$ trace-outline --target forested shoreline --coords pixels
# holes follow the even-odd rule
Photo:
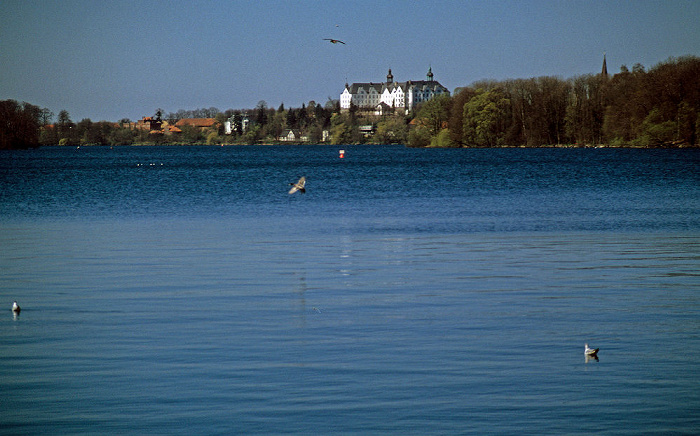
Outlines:
[[[333,144],[371,143],[376,144],[399,143],[414,147],[533,147],[556,146],[665,147],[700,147],[700,58],[692,55],[667,60],[647,70],[639,63],[629,70],[624,64],[616,74],[584,75],[566,79],[551,76],[497,81],[483,80],[457,90],[450,96],[442,96],[424,103],[411,114],[385,114],[377,117],[369,111],[354,107],[341,112],[337,101],[330,100],[323,106],[312,101],[300,108],[269,108],[262,100],[255,109],[219,111],[215,108],[169,113],[163,118],[173,121],[188,115],[205,114],[220,121],[218,128],[205,131],[190,129],[173,139],[134,129],[130,120],[93,122],[87,118],[75,124],[66,111],[61,111],[55,123],[50,110],[12,100],[0,101],[0,149],[36,147],[42,145],[124,145],[177,143],[182,144],[246,144],[275,143],[284,130],[298,130],[312,143],[321,142],[327,130],[326,142]],[[223,120],[238,120],[249,117],[251,127],[245,131],[238,126],[229,134],[223,134]],[[157,109],[158,116],[165,111]]]
[[[700,58],[691,56],[672,58],[655,66],[648,71],[638,64],[630,70],[623,65],[620,72],[612,76],[601,74],[580,76],[565,80],[555,77],[545,77],[499,81],[481,81],[459,90],[452,97],[436,99],[424,104],[416,118],[418,127],[410,132],[409,144],[415,146],[462,147],[537,146],[567,145],[576,146],[653,147],[698,147],[700,135]]]

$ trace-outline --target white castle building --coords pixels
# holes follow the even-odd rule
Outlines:
[[[386,82],[378,83],[354,83],[350,86],[346,83],[345,88],[340,97],[340,109],[348,110],[353,105],[365,110],[373,110],[378,114],[382,114],[393,109],[404,109],[407,113],[420,103],[444,94],[449,95],[449,90],[433,79],[432,69],[430,68],[427,74],[427,80],[400,82],[394,82],[392,72],[389,68]]]

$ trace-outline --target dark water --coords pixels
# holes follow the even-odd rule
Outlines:
[[[583,149],[418,150],[401,147],[345,147],[346,159],[338,159],[338,147],[303,147],[186,147],[46,148],[29,152],[0,152],[0,303],[8,310],[0,319],[0,433],[5,434],[606,434],[698,434],[700,426],[700,151]],[[308,194],[287,195],[288,183],[306,175]],[[598,361],[584,359],[583,343],[601,348]],[[24,308],[17,318],[9,310],[14,299]]]

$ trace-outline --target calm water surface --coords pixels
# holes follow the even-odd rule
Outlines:
[[[339,159],[337,146],[300,147],[148,147],[44,148],[33,151],[0,153],[0,305],[8,311],[0,319],[0,434],[614,434],[698,434],[700,423],[700,152],[684,150],[418,150],[401,147],[346,146],[346,159]],[[288,183],[306,175],[308,194],[287,195]],[[584,359],[583,343],[601,348],[598,361]],[[14,299],[23,307],[19,317],[9,311]]]

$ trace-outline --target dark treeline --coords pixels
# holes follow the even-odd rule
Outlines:
[[[244,143],[251,144],[276,142],[283,133],[288,130],[295,130],[307,136],[310,143],[321,143],[323,136],[323,131],[329,128],[331,121],[331,117],[338,109],[337,101],[329,100],[324,106],[311,100],[308,105],[304,104],[299,108],[285,108],[283,103],[276,109],[268,107],[266,101],[260,101],[254,109],[241,111],[229,110],[224,113],[224,118],[232,121],[232,134],[226,140],[230,143]],[[243,123],[244,117],[249,121],[248,128],[244,130]]]
[[[44,145],[112,145],[133,144],[138,138],[140,132],[134,131],[130,126],[129,120],[123,120],[118,123],[104,121],[94,122],[87,118],[75,123],[67,111],[61,110],[55,123],[46,123],[39,129],[39,144]]]
[[[31,148],[39,146],[39,131],[40,127],[46,124],[53,116],[50,111],[28,103],[19,103],[13,100],[0,101],[0,149],[20,149]]]
[[[214,107],[208,108],[202,108],[191,110],[180,110],[174,113],[172,112],[165,115],[165,113],[162,109],[158,109],[156,113],[160,112],[163,118],[174,124],[176,122],[181,119],[188,118],[214,118],[222,112],[218,108]]]
[[[409,135],[409,146],[472,147],[571,145],[598,145],[648,147],[669,146],[698,146],[700,135],[700,57],[687,56],[668,60],[655,66],[648,71],[638,64],[630,71],[623,65],[620,72],[611,77],[602,74],[580,76],[567,80],[551,77],[497,81],[480,81],[458,91],[451,97],[444,97],[427,102],[418,110],[416,126]]]
[[[311,101],[300,108],[285,109],[283,104],[277,109],[269,108],[263,100],[253,109],[219,111],[216,107],[166,113],[163,109],[157,109],[152,117],[174,125],[181,119],[192,118],[215,118],[218,122],[215,128],[199,129],[184,125],[177,135],[166,136],[137,128],[132,120],[126,118],[116,122],[94,122],[88,118],[75,123],[66,110],[60,111],[54,123],[54,116],[50,111],[28,104],[9,100],[0,102],[0,114],[3,123],[0,127],[0,148],[25,148],[43,145],[130,145],[175,143],[180,144],[250,144],[274,142],[289,128],[305,133],[309,142],[321,142],[324,130],[330,128],[332,113],[338,110],[336,101],[329,101],[324,107]],[[232,133],[227,135],[224,131],[225,121],[232,121]]]

